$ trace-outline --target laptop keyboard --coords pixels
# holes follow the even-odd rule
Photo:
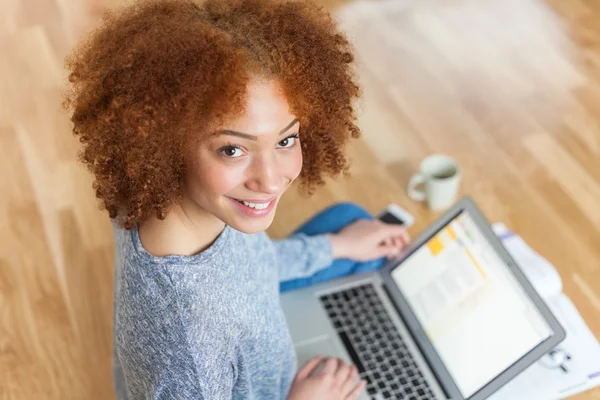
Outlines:
[[[372,284],[367,284],[322,296],[320,300],[346,348],[362,379],[367,381],[366,391],[372,400],[388,399],[431,400],[435,397],[385,309]]]

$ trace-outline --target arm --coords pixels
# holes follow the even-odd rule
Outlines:
[[[309,236],[302,233],[297,233],[283,240],[274,240],[279,269],[279,282],[310,276],[316,272],[330,265],[334,259],[343,258],[355,260],[360,262],[372,260],[386,256],[394,256],[411,240],[404,226],[387,224],[377,220],[369,220],[361,219],[345,227],[338,233],[331,233]]]
[[[159,290],[154,296],[134,295],[118,305],[118,318],[115,345],[118,359],[121,364],[129,399],[150,399],[154,400],[179,399],[196,399],[200,400],[223,399],[231,399],[236,376],[236,354],[235,341],[224,334],[217,316],[201,304],[193,308],[182,304],[181,299],[176,299]]]
[[[296,233],[284,239],[272,241],[275,247],[279,270],[279,281],[281,282],[298,278],[307,277],[324,268],[330,265],[335,257],[333,243],[333,235],[327,234],[309,236],[302,233]]]

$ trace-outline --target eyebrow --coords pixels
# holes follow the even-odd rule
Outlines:
[[[256,141],[258,138],[257,136],[241,132],[239,132],[231,130],[220,130],[213,133],[213,136],[223,135],[221,134],[235,136],[242,138]],[[279,135],[283,135],[285,133],[294,125],[298,122],[298,119],[296,118],[282,130],[279,133]]]

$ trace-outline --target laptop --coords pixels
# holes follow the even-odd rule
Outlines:
[[[486,219],[473,201],[465,196],[420,235],[399,256],[389,259],[379,271],[356,274],[298,290],[282,293],[281,302],[295,347],[300,365],[317,355],[337,357],[356,365],[361,377],[368,382],[362,399],[459,399],[480,400],[486,398],[565,339],[564,330],[492,231]]]

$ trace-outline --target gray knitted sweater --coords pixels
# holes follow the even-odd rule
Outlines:
[[[148,253],[141,244],[137,229],[127,231],[114,226],[116,255],[114,289],[114,376],[118,400],[151,399],[262,399],[285,399],[296,371],[296,357],[279,301],[279,282],[299,277],[309,276],[333,262],[331,243],[327,237],[297,234],[280,241],[271,241],[265,233],[245,234],[227,226],[209,248],[197,255],[156,257]]]

